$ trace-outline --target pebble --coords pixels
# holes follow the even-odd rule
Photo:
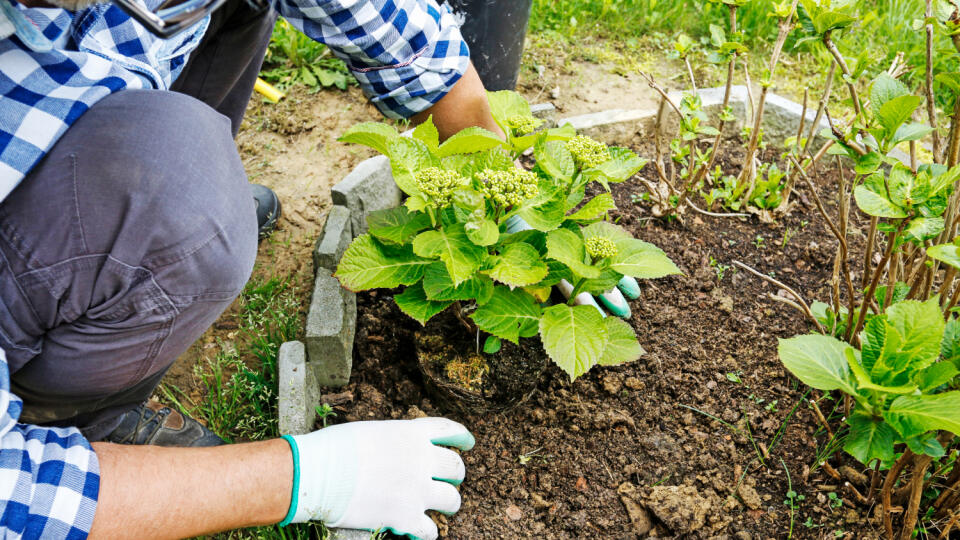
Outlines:
[[[511,505],[506,508],[505,512],[507,517],[512,521],[519,521],[522,517],[522,512],[519,507],[515,505]]]

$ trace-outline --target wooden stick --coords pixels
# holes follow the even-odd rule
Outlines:
[[[893,531],[891,513],[891,493],[893,485],[899,476],[904,467],[914,454],[908,448],[888,471],[881,489],[882,506],[883,510],[884,527],[887,534],[888,539],[893,539]]]
[[[793,296],[802,307],[807,316],[813,321],[818,330],[821,334],[825,333],[823,327],[813,314],[807,303],[802,296],[790,287],[779,281],[771,277],[761,273],[749,266],[734,259],[731,263],[753,274],[758,277],[775,285],[786,291]]]

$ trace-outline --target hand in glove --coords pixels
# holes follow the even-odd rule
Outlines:
[[[413,420],[365,421],[336,425],[304,435],[283,437],[290,443],[294,459],[294,494],[288,514],[281,526],[293,522],[322,521],[329,527],[375,530],[386,529],[421,540],[435,540],[438,535],[437,527],[424,512],[429,509],[452,515],[460,509],[461,499],[456,486],[464,480],[465,470],[463,462],[457,453],[440,445],[469,450],[474,446],[474,438],[462,424],[443,418],[421,418]]]
[[[596,297],[586,292],[578,294],[573,303],[580,305],[592,305],[598,309],[602,315],[606,315],[598,302],[616,316],[623,318],[629,318],[631,314],[630,307],[625,298],[636,299],[641,293],[636,279],[625,275],[619,282],[616,287]],[[505,226],[507,233],[514,233],[533,228],[520,217],[515,215],[507,219]],[[575,286],[565,280],[561,280],[557,287],[565,297],[569,298]]]

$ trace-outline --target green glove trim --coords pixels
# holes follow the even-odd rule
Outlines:
[[[431,443],[436,445],[449,446],[457,448],[466,451],[471,450],[475,444],[475,439],[471,433],[467,431],[466,432],[431,439]]]
[[[290,446],[293,460],[293,477],[291,501],[290,506],[285,518],[277,526],[284,527],[290,524],[295,516],[298,505],[299,484],[300,476],[300,460],[298,447],[292,435],[287,434],[280,437],[287,441]]]

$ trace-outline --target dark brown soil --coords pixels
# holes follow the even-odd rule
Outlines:
[[[549,360],[538,339],[526,340],[518,345],[504,340],[499,351],[493,354],[482,354],[480,349],[482,345],[475,331],[467,329],[452,311],[459,306],[455,304],[429,321],[427,325],[414,334],[419,366],[425,387],[440,409],[465,415],[495,413],[509,410],[527,400],[536,388]]]
[[[792,526],[794,538],[876,538],[880,531],[866,510],[850,504],[848,492],[836,493],[846,502],[834,509],[827,496],[838,484],[815,465],[817,449],[826,442],[808,405],[801,401],[807,389],[786,373],[776,356],[776,339],[810,331],[810,325],[793,308],[768,299],[778,288],[730,266],[737,259],[795,288],[811,300],[828,298],[835,241],[804,195],[794,214],[770,225],[754,219],[715,218],[688,213],[684,224],[651,219],[644,203],[635,203],[641,188],[631,181],[613,188],[619,211],[612,217],[637,236],[664,248],[685,275],[641,282],[642,297],[633,303],[631,322],[648,354],[635,363],[614,368],[596,368],[573,383],[552,364],[530,401],[504,414],[458,417],[435,407],[425,392],[416,366],[412,336],[420,325],[401,314],[385,291],[360,294],[352,401],[340,406],[340,421],[446,414],[465,423],[477,437],[477,448],[464,454],[468,475],[462,487],[463,509],[452,518],[437,517],[446,538],[631,538],[650,535],[679,538],[786,538]],[[799,497],[794,515],[786,504],[789,479]],[[821,174],[825,199],[829,199],[836,172]]]

